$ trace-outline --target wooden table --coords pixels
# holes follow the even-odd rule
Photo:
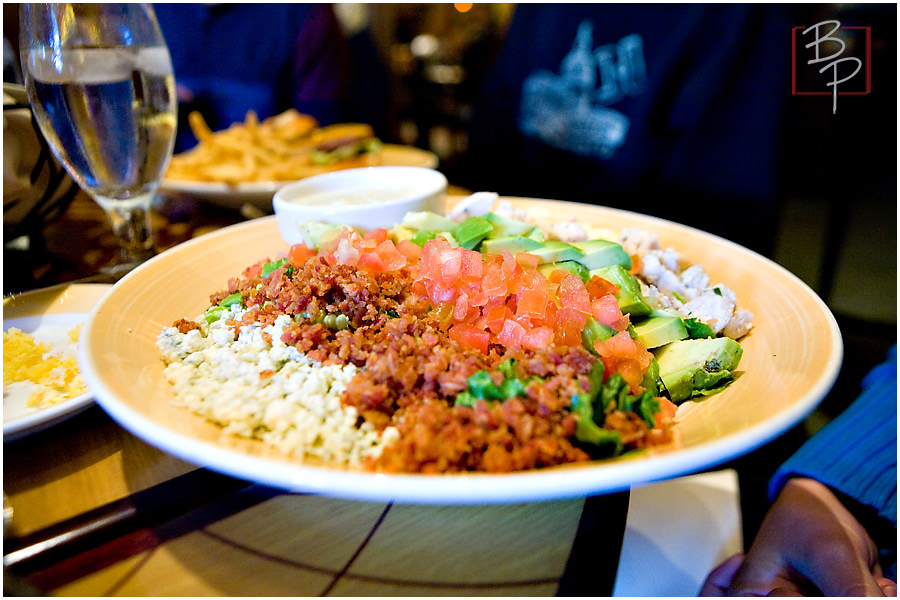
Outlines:
[[[238,595],[261,596],[331,595],[503,595],[612,595],[630,513],[628,492],[539,503],[472,506],[426,506],[354,501],[287,492],[213,473],[155,449],[122,429],[96,405],[55,426],[23,439],[4,443],[4,489],[15,512],[4,538],[4,591],[9,594],[165,596]],[[115,241],[106,232],[103,213],[89,200],[81,197],[60,219],[45,228],[46,251],[5,250],[4,263],[16,268],[4,274],[4,294],[88,276],[115,252]],[[153,214],[160,250],[206,232],[245,219],[241,214],[183,199],[163,202]],[[710,567],[734,546],[734,537],[694,544],[704,552],[701,568]],[[702,522],[709,523],[720,510],[696,502]]]

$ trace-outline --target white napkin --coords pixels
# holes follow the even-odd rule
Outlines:
[[[742,526],[737,475],[734,470],[721,470],[674,479],[631,489],[625,535],[613,595],[632,597],[696,596],[710,571],[728,557],[742,550]]]

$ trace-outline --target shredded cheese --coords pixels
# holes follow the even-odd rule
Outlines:
[[[31,335],[15,328],[11,328],[3,333],[3,373],[4,387],[16,382],[30,381],[36,386],[27,401],[27,405],[33,407],[46,407],[88,392],[87,388],[79,373],[75,356],[54,350],[52,346],[38,341]],[[81,324],[68,331],[68,337],[73,342],[77,342],[80,332]]]

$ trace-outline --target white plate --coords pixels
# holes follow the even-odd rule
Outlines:
[[[4,299],[3,316],[3,331],[14,327],[35,337],[38,341],[51,344],[56,349],[64,349],[67,344],[67,332],[75,326],[86,321],[89,312],[96,303],[112,286],[108,284],[75,284],[57,286],[14,296]],[[4,442],[14,440],[39,431],[67,418],[93,404],[93,395],[88,393],[67,400],[46,408],[38,409],[26,406],[24,397],[17,395],[9,399],[4,399],[3,414],[3,432]]]
[[[233,209],[239,209],[247,203],[267,213],[272,214],[272,199],[276,191],[291,182],[251,182],[232,185],[223,183],[199,182],[165,179],[160,186],[160,193],[167,195],[183,195],[192,196],[222,207]],[[435,154],[418,148],[408,146],[385,144],[381,152],[381,166],[411,166],[429,168],[437,168],[439,160]]]
[[[529,210],[546,223],[572,216],[595,228],[639,227],[658,233],[662,245],[674,247],[690,260],[704,264],[713,281],[723,281],[736,291],[740,304],[755,313],[754,330],[741,341],[744,350],[739,377],[726,391],[702,401],[682,404],[676,417],[684,445],[678,450],[513,474],[411,475],[377,474],[293,461],[261,443],[223,434],[221,429],[173,403],[173,391],[163,375],[163,364],[154,345],[159,332],[178,318],[199,315],[208,305],[210,294],[221,289],[246,266],[286,251],[273,216],[250,221],[191,240],[158,256],[123,278],[93,311],[82,333],[81,360],[84,377],[101,405],[119,423],[144,440],[187,461],[237,477],[288,489],[362,500],[449,504],[539,501],[615,491],[636,484],[673,477],[707,468],[758,447],[788,430],[812,410],[832,386],[841,363],[843,349],[840,333],[828,308],[801,280],[771,261],[723,239],[667,221],[609,208],[543,200],[514,199],[514,203]]]

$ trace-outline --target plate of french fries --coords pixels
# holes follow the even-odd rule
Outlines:
[[[279,114],[260,121],[254,111],[249,111],[244,120],[220,131],[212,131],[198,111],[190,113],[188,119],[192,132],[199,142],[196,146],[172,157],[160,189],[163,194],[192,196],[237,209],[249,203],[266,212],[272,212],[271,200],[274,194],[282,185],[314,175],[338,170],[371,166],[412,166],[436,168],[439,160],[435,154],[415,147],[381,143],[370,126],[362,123],[344,123],[322,126],[311,116],[289,109]]]

